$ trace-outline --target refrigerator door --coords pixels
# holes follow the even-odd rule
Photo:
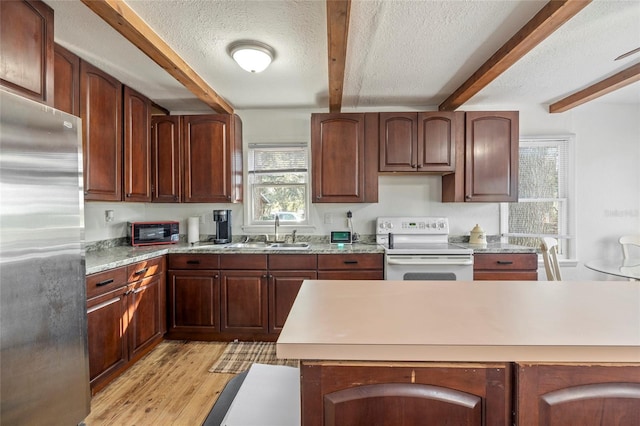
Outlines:
[[[81,423],[90,411],[89,371],[88,366],[84,248],[84,217],[82,191],[82,165],[80,135],[81,119],[46,106],[0,90],[0,313],[1,383],[0,424],[15,425],[71,425]]]

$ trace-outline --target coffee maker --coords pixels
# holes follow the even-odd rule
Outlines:
[[[232,242],[232,237],[231,210],[213,210],[213,220],[216,225],[216,233],[214,241],[214,244],[223,244]]]

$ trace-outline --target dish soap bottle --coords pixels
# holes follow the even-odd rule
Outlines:
[[[482,228],[477,224],[476,224],[474,228],[470,231],[470,237],[469,242],[470,244],[479,245],[485,245],[487,244],[486,235]]]

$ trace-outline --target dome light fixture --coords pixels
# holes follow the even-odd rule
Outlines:
[[[235,42],[229,45],[228,50],[230,56],[237,62],[240,67],[249,72],[254,73],[258,73],[264,71],[270,64],[276,55],[272,47],[260,42],[243,40]]]

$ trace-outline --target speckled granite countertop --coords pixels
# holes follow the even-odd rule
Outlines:
[[[253,250],[228,248],[227,245],[215,245],[211,243],[205,242],[193,246],[187,243],[142,247],[119,246],[86,252],[86,271],[87,275],[130,264],[171,253],[187,253],[202,254],[206,253],[221,254],[253,253],[266,254],[329,254],[352,253],[384,253],[383,247],[371,242],[348,245],[341,247],[322,242],[311,242],[309,250],[301,250],[257,249]],[[488,243],[486,247],[455,241],[454,244],[467,248],[472,248],[475,253],[536,253],[533,248],[494,242]]]
[[[212,254],[236,254],[240,253],[267,254],[329,254],[352,253],[384,253],[384,248],[374,243],[357,243],[341,247],[325,243],[310,243],[310,249],[300,250],[254,249],[255,250],[229,248],[228,244],[216,245],[207,242],[194,245],[183,243],[172,245],[165,245],[141,247],[120,246],[87,252],[86,257],[86,271],[87,275],[118,267],[124,266],[155,257],[173,253]]]

